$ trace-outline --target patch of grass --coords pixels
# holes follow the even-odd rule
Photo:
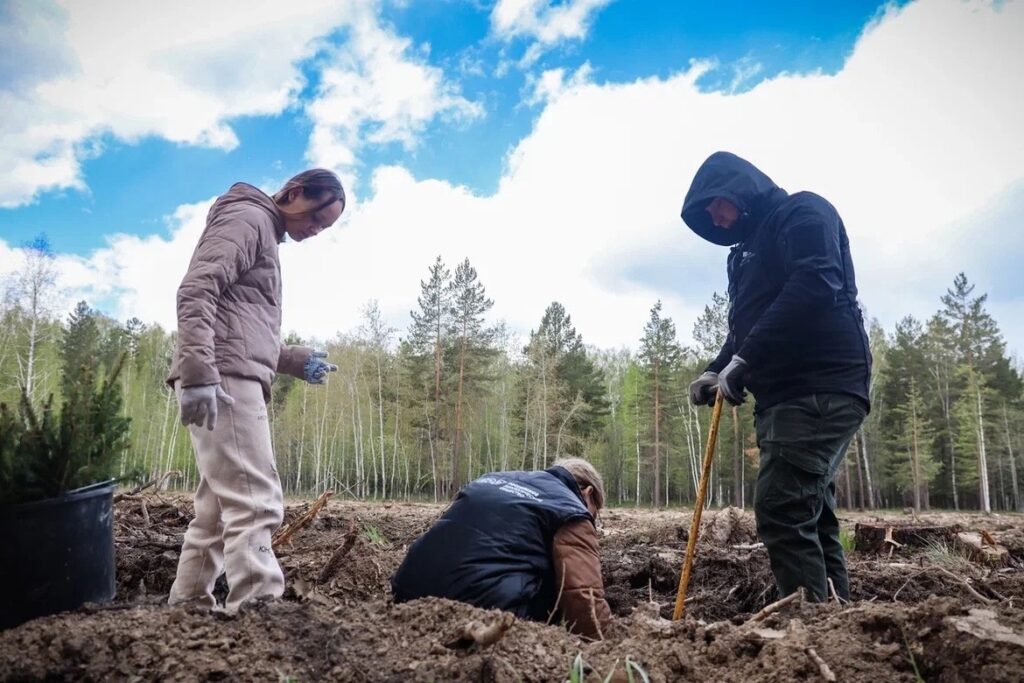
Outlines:
[[[567,679],[568,683],[583,683],[585,674],[585,665],[582,657],[582,653],[578,653],[571,664]]]
[[[630,656],[626,656],[624,663],[626,676],[629,683],[650,683],[649,676],[639,663],[633,660]],[[583,660],[582,653],[578,653],[574,659],[567,674],[566,683],[585,683],[586,672],[590,669]],[[621,661],[617,659],[613,664],[610,671],[603,679],[603,683],[610,683],[613,679]]]
[[[637,683],[638,681],[642,681],[642,683],[650,683],[649,677],[645,670],[640,665],[640,664],[632,660],[630,656],[627,656],[625,660],[627,676],[629,683]],[[639,677],[640,678],[634,678],[634,673]]]
[[[915,675],[915,683],[925,683],[925,679],[922,676],[916,662],[909,640],[901,626],[901,635],[902,635],[908,658]]]
[[[954,572],[967,573],[973,568],[973,563],[951,543],[941,539],[929,539],[924,546],[923,556],[930,563]]]
[[[839,533],[839,540],[845,553],[851,553],[855,548],[855,535],[851,529],[841,527]]]
[[[363,525],[363,536],[371,543],[378,546],[385,546],[389,543],[377,527],[370,525]]]

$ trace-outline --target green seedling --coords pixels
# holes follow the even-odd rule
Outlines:
[[[371,543],[378,546],[383,546],[387,545],[387,541],[378,528],[370,525],[364,525],[363,532],[364,537]]]
[[[627,676],[629,683],[637,683],[637,679],[643,683],[650,683],[649,677],[645,670],[640,665],[640,664],[632,660],[630,656],[627,656],[625,660]],[[634,678],[634,671],[639,678],[640,679]]]
[[[582,657],[582,653],[578,653],[571,664],[567,679],[569,683],[583,683],[585,674],[585,665]]]
[[[850,553],[854,551],[855,547],[855,536],[852,531],[846,528],[840,528],[839,535],[839,541],[845,553]]]

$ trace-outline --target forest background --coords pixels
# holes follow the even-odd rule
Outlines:
[[[420,295],[405,330],[388,326],[375,299],[364,304],[362,325],[325,340],[289,337],[284,341],[324,348],[339,369],[322,388],[280,375],[275,382],[270,409],[278,468],[287,495],[303,496],[331,489],[350,498],[446,500],[465,482],[488,471],[545,468],[559,456],[584,455],[602,471],[611,505],[669,506],[692,505],[711,410],[689,405],[687,387],[719,349],[726,332],[727,299],[715,293],[692,329],[693,346],[681,345],[675,324],[654,301],[644,328],[636,330],[637,347],[606,349],[590,346],[574,328],[570,312],[555,300],[538,315],[536,327],[523,339],[495,319],[496,307],[470,261],[446,265],[439,257],[424,268]],[[986,298],[960,273],[944,292],[936,292],[936,312],[925,321],[906,316],[889,331],[867,315],[873,361],[872,410],[850,447],[836,481],[840,506],[861,508],[1024,510],[1018,471],[1024,431],[1024,383],[1019,362],[1009,355],[996,320],[986,311]],[[22,266],[4,281],[0,301],[0,401],[14,405],[23,387],[33,404],[60,398],[83,367],[95,366],[101,376],[124,353],[128,359],[121,376],[125,414],[132,419],[131,443],[118,468],[123,479],[144,481],[177,470],[172,486],[190,491],[198,478],[187,432],[179,423],[175,395],[164,382],[175,341],[175,333],[137,319],[117,321],[80,302],[69,316],[59,315],[54,254],[44,237],[26,245]],[[758,468],[752,401],[724,413],[707,504],[745,506],[751,502]]]

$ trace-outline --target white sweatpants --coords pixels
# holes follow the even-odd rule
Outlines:
[[[194,503],[195,515],[186,532],[175,579],[168,601],[171,605],[192,600],[214,607],[213,587],[221,571],[226,572],[229,591],[225,608],[233,611],[246,601],[260,597],[280,597],[284,589],[284,576],[271,546],[271,535],[283,522],[283,495],[272,448],[267,408],[259,381],[224,376],[221,387],[235,400],[233,407],[219,402],[217,424],[212,431],[203,426],[190,425],[189,430],[196,457],[200,480]],[[180,398],[180,381],[175,387]]]

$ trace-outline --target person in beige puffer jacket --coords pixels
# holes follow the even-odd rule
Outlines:
[[[283,496],[272,449],[266,403],[270,399],[272,379],[278,371],[320,385],[336,367],[323,360],[327,354],[306,347],[283,345],[280,340],[281,312],[281,277],[278,246],[287,236],[300,242],[331,226],[344,211],[346,198],[339,178],[331,171],[312,169],[295,176],[272,198],[250,184],[238,183],[215,201],[177,294],[178,336],[168,381],[178,395],[182,423],[189,428],[201,480],[195,497],[195,515],[186,532],[169,603],[197,602],[212,607],[214,582],[224,570],[230,590],[225,605],[231,611],[253,598],[281,596],[285,579],[271,547],[271,536],[283,521]]]

